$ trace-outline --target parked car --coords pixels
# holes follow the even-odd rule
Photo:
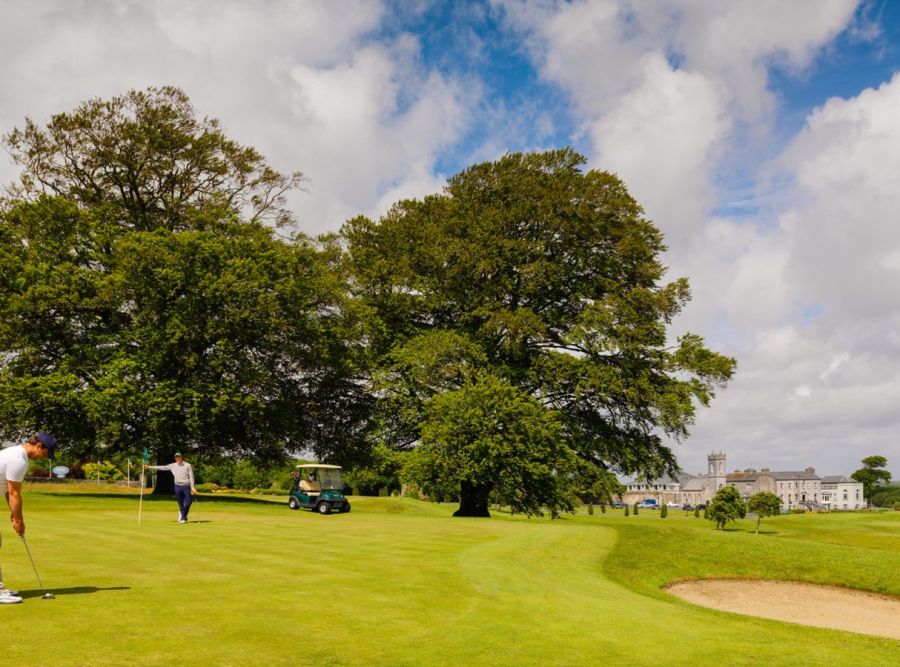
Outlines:
[[[638,503],[638,509],[660,509],[655,499],[645,499]]]
[[[618,500],[617,500],[612,503],[613,507],[617,509],[622,509],[626,506],[625,505],[622,501]]]

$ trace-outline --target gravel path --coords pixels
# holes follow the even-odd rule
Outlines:
[[[676,583],[667,588],[668,592],[695,604],[715,609],[814,626],[881,636],[900,640],[900,598],[836,587],[794,582],[763,580],[711,579]]]

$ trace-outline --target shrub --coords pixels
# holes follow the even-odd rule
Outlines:
[[[626,505],[624,505],[624,514],[625,516],[629,516],[629,507],[626,503]]]
[[[200,483],[196,485],[197,491],[201,493],[210,493],[218,491],[221,487],[219,485],[212,483]]]
[[[639,513],[639,511],[638,502],[635,502],[633,506],[633,512],[636,517]]]
[[[97,463],[86,463],[83,467],[84,474],[86,479],[91,480],[116,481],[125,478],[125,474],[112,463],[109,461],[102,461]]]
[[[668,507],[666,503],[661,504],[660,513],[660,517],[662,518],[666,518],[668,513]]]
[[[244,460],[237,463],[234,470],[233,481],[234,488],[243,489],[247,489],[264,488],[269,486],[268,474],[256,467],[252,461]]]
[[[607,511],[607,507],[605,502],[602,502],[600,506],[601,508],[601,513],[605,514]]]
[[[700,516],[700,510],[699,506],[698,506],[694,508],[694,516],[695,518],[699,518]]]
[[[226,459],[214,462],[202,462],[197,465],[196,470],[197,477],[207,483],[217,484],[220,487],[232,487],[234,483],[235,462],[232,460]]]

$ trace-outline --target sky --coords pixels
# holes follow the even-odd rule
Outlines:
[[[672,445],[684,470],[705,472],[708,451],[726,451],[728,469],[816,470],[819,474],[850,474],[868,455],[882,455],[900,478],[900,3],[889,0],[596,0],[592,1],[264,0],[0,0],[0,134],[23,126],[26,116],[40,123],[85,101],[152,86],[175,85],[186,91],[199,114],[220,119],[229,137],[258,149],[276,169],[304,173],[304,189],[289,200],[304,232],[334,231],[353,215],[381,216],[397,200],[440,192],[447,178],[470,165],[514,151],[536,151],[571,146],[587,158],[587,168],[616,172],[667,239],[667,278],[688,277],[694,298],[672,325],[672,337],[691,330],[703,336],[711,348],[738,359],[737,375],[707,408],[700,408],[689,439]],[[15,180],[17,169],[0,151],[0,184]]]

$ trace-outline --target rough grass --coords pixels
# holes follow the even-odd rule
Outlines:
[[[752,618],[694,607],[660,590],[669,581],[695,577],[761,576],[833,583],[899,595],[900,515],[796,515],[765,520],[757,537],[749,520],[724,533],[702,519],[604,515],[568,517],[560,521],[530,520],[497,512],[492,520],[450,518],[454,507],[396,498],[354,498],[351,514],[323,517],[304,510],[289,512],[283,499],[251,497],[202,497],[188,525],[177,524],[175,500],[144,499],[142,526],[137,524],[138,496],[90,486],[45,487],[26,484],[25,508],[29,543],[44,583],[58,598],[43,602],[24,549],[7,524],[0,527],[4,540],[0,558],[8,585],[20,588],[26,603],[0,607],[0,621],[7,637],[16,637],[16,662],[22,664],[167,665],[173,662],[236,665],[653,664],[887,664],[900,662],[900,642]]]

